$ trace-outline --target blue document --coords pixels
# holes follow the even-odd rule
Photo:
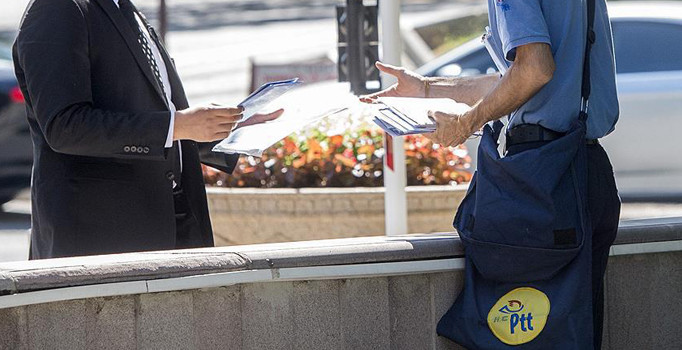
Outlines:
[[[243,116],[240,122],[247,120],[251,117],[259,112],[270,103],[284,94],[296,86],[300,84],[298,78],[295,78],[287,80],[267,83],[262,86],[251,94],[237,106],[244,108]]]
[[[451,99],[443,98],[416,98],[394,97],[380,97],[375,105],[373,121],[386,132],[393,136],[401,136],[413,134],[424,134],[433,133],[436,129],[436,124],[434,120],[428,117],[428,111],[438,111],[459,114],[464,113],[470,109],[468,105],[457,102]]]

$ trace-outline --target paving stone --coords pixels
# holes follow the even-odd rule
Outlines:
[[[344,349],[390,349],[390,329],[388,287],[388,278],[361,278],[342,280],[340,290],[341,314],[342,329],[344,336]]]
[[[242,285],[241,306],[242,312],[243,346],[245,350],[252,349],[256,350],[267,349],[293,349],[293,319],[292,304],[293,284],[289,282],[271,282]]]
[[[240,285],[227,287],[193,291],[193,298],[194,332],[194,349],[242,349],[242,331],[240,297]]]
[[[143,294],[139,296],[137,320],[137,337],[139,349],[159,349],[163,350],[172,349],[193,349],[193,323],[192,292],[186,291],[182,292]]]
[[[435,326],[440,319],[447,311],[451,307],[462,288],[463,284],[463,271],[454,271],[450,272],[437,273],[429,275],[431,282],[433,297],[434,318],[433,322]],[[434,331],[435,343],[435,349],[439,350],[450,349],[465,349],[445,337],[438,336]]]
[[[435,325],[433,324],[430,281],[427,274],[420,275],[398,276],[388,278],[388,284],[390,311],[391,350],[397,350],[404,349],[408,350],[427,349],[433,349]]]
[[[88,299],[86,302],[86,338],[88,347],[102,350],[109,349],[115,350],[120,349],[136,349],[135,300],[134,296],[126,296],[124,297],[100,298]]]
[[[28,348],[37,350],[48,349],[61,350],[59,349],[71,350],[87,349],[86,336],[86,303],[83,299],[82,300],[68,301],[31,305],[27,306]]]
[[[0,350],[21,350],[26,349],[27,334],[26,321],[26,309],[23,307],[14,307],[16,308],[0,309]]]
[[[324,281],[302,281],[293,283],[294,343],[294,349],[300,350],[309,349],[313,350],[324,349],[343,349],[343,335],[341,331],[339,289],[341,284],[340,280],[326,280]]]
[[[679,334],[680,327],[679,318],[682,313],[682,304],[679,300],[682,289],[682,252],[633,255],[612,257],[609,261],[607,295],[609,308],[608,327],[612,333],[609,339],[611,349],[682,349],[682,339]]]

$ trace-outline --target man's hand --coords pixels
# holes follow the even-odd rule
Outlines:
[[[474,118],[468,112],[460,115],[458,114],[453,114],[437,111],[430,111],[429,115],[436,123],[436,130],[435,132],[423,135],[435,143],[447,147],[456,146],[463,143],[476,131],[481,128],[476,126]]]
[[[227,138],[236,124],[242,116],[243,109],[240,107],[226,107],[212,104],[210,105],[189,108],[181,111],[177,111],[175,115],[173,134],[173,140],[192,140],[200,142],[210,142]]]
[[[401,67],[397,67],[379,62],[376,62],[376,67],[383,72],[395,76],[399,82],[384,90],[373,94],[361,96],[360,99],[363,102],[370,103],[379,97],[425,97],[425,88],[424,77],[418,74]]]

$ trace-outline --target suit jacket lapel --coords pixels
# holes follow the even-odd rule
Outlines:
[[[166,66],[167,72],[171,85],[172,95],[172,99],[175,105],[179,109],[183,109],[188,107],[188,102],[180,79],[175,66],[174,62],[170,56],[162,42],[160,40],[155,30],[148,22],[145,16],[138,12],[138,14],[147,28],[154,43],[158,48]]]
[[[148,80],[155,89],[158,95],[166,106],[168,107],[164,94],[155,77],[151,67],[145,55],[143,54],[141,46],[138,40],[138,35],[134,33],[117,7],[112,0],[95,0],[103,9],[107,15],[112,21],[119,32],[124,39],[129,49],[133,55],[139,67]]]

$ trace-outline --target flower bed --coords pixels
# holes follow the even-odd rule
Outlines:
[[[350,115],[344,118],[337,118],[332,121],[327,120],[299,133],[293,134],[266,150],[261,158],[249,157],[242,157],[234,173],[229,175],[208,167],[204,167],[205,180],[208,185],[222,187],[300,188],[309,187],[375,187],[383,185],[383,132],[364,118],[354,119]],[[405,145],[407,180],[408,186],[458,184],[469,181],[471,177],[471,159],[465,146],[446,148],[440,147],[421,135],[405,136]]]

